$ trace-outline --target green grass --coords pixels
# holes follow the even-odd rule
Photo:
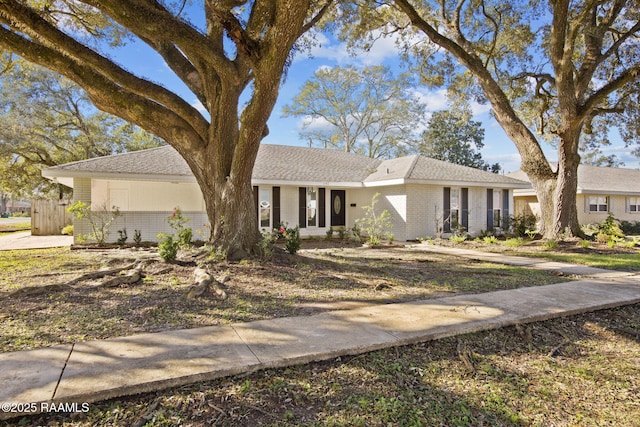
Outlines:
[[[606,254],[600,254],[596,253],[590,254],[547,252],[542,253],[536,253],[518,254],[520,255],[534,257],[541,257],[553,261],[583,265],[599,268],[632,272],[636,271],[640,271],[640,254],[627,253],[619,254],[610,253]]]
[[[0,220],[0,235],[21,231],[26,231],[31,229],[31,222],[9,223],[5,223]]]

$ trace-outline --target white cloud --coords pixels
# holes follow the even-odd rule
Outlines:
[[[498,163],[502,168],[501,173],[507,173],[514,172],[520,169],[521,165],[521,159],[520,155],[516,152],[500,154],[484,154],[484,151],[482,156],[484,161],[490,164]]]
[[[421,103],[426,106],[426,110],[429,112],[433,112],[443,110],[449,108],[449,101],[446,94],[446,90],[443,89],[434,91],[428,90],[423,88],[419,88],[415,90],[414,94]]]
[[[395,33],[391,35],[384,36],[378,31],[374,31],[374,37],[379,37],[373,44],[368,51],[358,55],[357,59],[364,65],[376,65],[381,63],[390,58],[398,57],[399,53],[397,45],[397,40],[399,36]]]
[[[451,106],[448,98],[446,89],[431,90],[424,88],[417,88],[414,93],[420,102],[425,105],[428,112],[432,112],[449,109]],[[476,118],[490,111],[492,107],[488,104],[484,105],[473,101],[470,106],[473,117]]]
[[[340,63],[347,62],[353,59],[347,51],[347,47],[345,43],[332,43],[326,35],[312,30],[310,37],[314,40],[314,44],[310,49],[308,54],[314,58],[330,60]],[[302,55],[295,56],[297,61],[308,59],[307,55]]]
[[[297,126],[299,130],[303,130],[303,129],[307,132],[318,132],[331,131],[334,126],[322,117],[313,117],[309,115],[299,119]]]
[[[379,37],[367,52],[350,53],[346,42],[340,42],[331,40],[324,34],[315,32],[311,34],[315,44],[310,48],[309,53],[313,58],[334,61],[341,65],[350,64],[362,66],[378,65],[389,59],[398,57],[399,53],[396,44],[398,36],[395,34],[384,36],[379,32],[374,35]],[[307,59],[306,55],[299,55],[295,60],[302,60]]]

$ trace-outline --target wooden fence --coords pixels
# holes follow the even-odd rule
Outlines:
[[[73,223],[73,218],[71,213],[67,212],[67,208],[69,205],[69,201],[63,200],[48,200],[36,199],[31,201],[31,235],[60,235],[62,230],[65,226]]]

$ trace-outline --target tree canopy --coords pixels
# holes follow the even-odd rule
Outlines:
[[[403,75],[396,78],[387,66],[372,66],[359,69],[354,66],[326,68],[319,68],[310,80],[305,83],[290,105],[285,106],[283,110],[284,116],[296,116],[305,118],[300,135],[302,139],[325,148],[335,148],[350,152],[355,152],[374,158],[388,158],[414,151],[416,142],[419,136],[415,131],[424,118],[425,108],[412,91],[412,80],[410,76]]]
[[[490,170],[495,173],[499,172],[501,168],[499,164],[490,165],[483,160],[480,151],[484,146],[484,130],[480,122],[471,120],[471,114],[467,112],[461,113],[450,110],[435,111],[427,123],[428,127],[422,134],[422,138],[418,146],[418,151],[425,156],[483,170]]]
[[[363,2],[351,17],[360,24],[346,27],[356,37],[370,38],[372,27],[388,31],[401,31],[405,37],[407,54],[413,58],[425,83],[438,86],[446,86],[451,94],[489,102],[494,116],[516,146],[522,158],[522,167],[536,189],[542,212],[542,232],[549,238],[563,232],[580,233],[576,210],[577,168],[580,162],[579,149],[580,142],[599,143],[606,139],[606,129],[616,124],[628,144],[638,144],[638,110],[640,59],[637,54],[640,31],[640,13],[636,0],[575,1],[559,0],[553,2],[516,0],[508,2],[493,0],[436,1],[432,0],[391,0]],[[552,169],[540,146],[545,139],[554,141],[558,149],[558,170]]]
[[[333,0],[260,0],[182,2],[147,0],[130,1],[102,0],[57,0],[53,1],[3,0],[0,4],[0,47],[64,75],[81,86],[97,108],[136,124],[168,142],[181,154],[190,167],[202,192],[211,227],[210,241],[225,250],[231,259],[256,251],[260,235],[253,203],[251,175],[260,142],[268,132],[266,124],[278,95],[281,79],[300,37],[317,23],[333,4]],[[202,113],[188,100],[148,78],[133,74],[106,54],[110,47],[129,38],[143,42],[163,58],[169,68],[187,87],[207,112]],[[246,104],[241,110],[240,97]]]
[[[5,182],[3,191],[18,197],[46,194],[51,188],[51,183],[40,176],[40,169],[74,161],[162,145],[164,142],[126,121],[95,109],[82,89],[69,80],[40,67],[19,60],[12,61],[11,65],[0,77],[0,155],[4,160],[0,166],[7,175],[15,178]]]

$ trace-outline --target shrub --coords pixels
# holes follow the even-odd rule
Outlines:
[[[264,258],[271,258],[272,252],[271,246],[276,242],[283,239],[285,243],[285,250],[291,254],[295,254],[300,248],[302,243],[300,236],[299,226],[292,228],[288,227],[287,224],[280,224],[278,227],[273,229],[270,233],[266,232],[262,232],[262,239],[259,243],[259,250]]]
[[[184,215],[179,207],[175,207],[171,215],[167,219],[170,227],[174,230],[177,237],[177,242],[179,247],[186,248],[191,246],[191,242],[193,237],[193,232],[191,228],[186,226],[189,223],[190,219]]]
[[[332,227],[328,227],[330,228],[326,231],[326,240],[331,240],[333,237],[333,233],[334,231]]]
[[[526,242],[525,241],[522,237],[517,237],[519,238],[515,238],[507,239],[504,243],[504,245],[510,247],[517,247],[522,245]]]
[[[74,227],[73,225],[68,225],[61,229],[61,234],[65,235],[69,235],[71,236],[73,235]]]
[[[585,239],[579,241],[580,248],[581,246],[583,249],[587,249],[591,246],[591,242],[588,240],[583,240]]]
[[[285,234],[285,250],[292,255],[297,253],[301,246],[301,241],[299,229],[299,225],[294,228],[290,228],[286,229]]]
[[[119,237],[117,240],[117,244],[120,245],[124,245],[126,242],[128,238],[126,228],[125,228],[121,230],[118,230]]]
[[[543,247],[548,250],[552,250],[558,247],[558,243],[556,240],[550,239],[548,240],[547,240],[543,243]]]
[[[142,241],[141,231],[139,230],[134,230],[134,233],[133,240],[136,245],[140,245]]]
[[[622,231],[625,235],[640,235],[640,221],[636,221],[632,222],[628,221],[621,221],[620,223],[620,227]]]
[[[467,240],[467,236],[464,234],[457,234],[457,233],[451,236],[450,236],[449,240],[453,242],[458,244],[462,243]]]
[[[361,231],[358,225],[356,223],[350,231],[350,239],[355,242],[360,244],[362,240],[361,235]]]
[[[67,208],[68,212],[72,213],[75,219],[87,219],[92,229],[91,234],[79,236],[79,237],[83,238],[87,237],[97,242],[100,246],[104,245],[109,235],[109,229],[112,223],[120,214],[119,207],[113,206],[109,211],[104,203],[97,211],[91,210],[91,207],[82,201],[78,201]]]
[[[340,227],[338,230],[338,236],[340,240],[345,240],[346,235],[347,237],[347,232],[344,227]]]
[[[498,240],[496,236],[486,236],[482,239],[485,244],[497,244]]]
[[[176,260],[178,249],[178,242],[174,240],[173,235],[163,233],[159,233],[157,237],[161,239],[158,245],[158,251],[159,255],[163,261],[168,262]]]
[[[356,220],[356,223],[368,237],[367,243],[372,246],[376,246],[380,244],[383,239],[388,239],[391,234],[390,231],[392,229],[391,214],[386,210],[384,210],[378,214],[376,213],[375,206],[377,204],[380,193],[376,193],[373,197],[370,206],[364,206],[365,213],[364,217]]]
[[[610,215],[599,225],[597,234],[595,239],[599,242],[605,243],[621,241],[624,239],[624,234],[620,226],[618,221],[614,218],[612,214],[608,214]]]
[[[534,215],[523,215],[519,216],[511,216],[510,221],[511,225],[514,236],[519,237],[527,237],[531,238],[537,234],[537,224],[538,218]]]

